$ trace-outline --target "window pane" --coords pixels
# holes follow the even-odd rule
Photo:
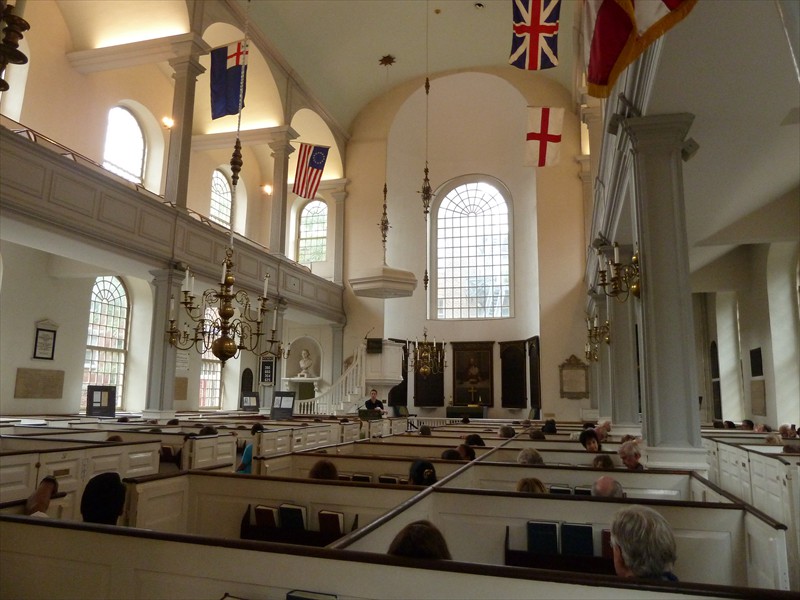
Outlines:
[[[501,318],[510,316],[507,299],[510,295],[508,272],[509,251],[508,242],[508,208],[502,194],[493,186],[484,182],[471,182],[454,189],[443,199],[436,214],[437,280],[436,315],[441,319],[478,318]]]
[[[225,175],[220,170],[215,170],[212,175],[210,211],[209,215],[210,219],[226,227],[230,226],[232,199],[231,187]]]
[[[116,403],[118,408],[123,407],[123,390],[127,343],[127,326],[128,304],[126,292],[120,280],[115,277],[98,277],[95,282],[90,303],[90,316],[88,328],[81,399],[81,409],[85,410],[86,406],[88,385],[116,385]]]
[[[220,408],[221,388],[221,377],[222,371],[221,362],[215,357],[210,349],[202,354],[201,368],[199,398],[199,408]],[[215,319],[216,312],[213,308],[206,307],[205,318],[211,322]]]
[[[298,262],[305,264],[326,261],[327,229],[327,206],[323,201],[314,200],[306,205],[301,212],[299,224],[298,251]]]
[[[141,184],[143,180],[145,153],[145,144],[143,132],[136,119],[130,111],[121,107],[114,107],[109,112],[104,151],[104,158],[103,167],[134,183]]]

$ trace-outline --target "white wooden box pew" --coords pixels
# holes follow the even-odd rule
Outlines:
[[[351,454],[363,456],[399,456],[432,459],[439,459],[443,451],[447,449],[454,449],[459,445],[455,441],[451,444],[436,445],[430,444],[414,444],[402,443],[398,444],[392,443],[393,438],[387,439],[377,439],[361,441],[351,444],[342,444],[335,446],[335,453],[340,454]],[[489,447],[474,447],[477,457],[488,453],[494,449]],[[333,448],[328,448],[328,452],[334,452]]]
[[[620,470],[610,471],[576,467],[534,466],[514,464],[486,463],[476,461],[443,483],[441,487],[507,491],[514,492],[519,479],[526,477],[537,477],[547,486],[555,485],[572,490],[577,487],[587,490],[599,476],[610,475],[622,485],[629,499],[643,498],[678,501],[716,502],[735,503],[736,499],[726,494],[707,480],[691,471],[665,470],[636,471]]]
[[[86,484],[93,476],[105,472],[117,472],[123,477],[158,474],[160,442],[156,441],[146,442],[112,443],[33,438],[14,438],[2,437],[0,441],[0,502],[25,499],[35,490],[42,478],[51,475],[58,479],[60,492],[65,492],[67,497],[58,516],[67,519],[80,519],[79,502]]]
[[[299,416],[293,417],[293,421],[297,421],[313,423],[333,424],[339,428],[340,432],[338,440],[333,440],[333,443],[344,443],[358,440],[360,434],[361,424],[356,415],[352,415],[352,417],[330,417],[326,415],[320,415],[316,416],[310,415],[308,416]]]
[[[368,443],[372,442],[379,443],[420,445],[426,445],[439,446],[443,448],[454,448],[460,444],[465,442],[465,440],[454,436],[440,436],[436,435],[424,436],[414,433],[409,434],[395,435],[372,440],[364,439],[358,443]],[[492,438],[488,439],[484,438],[487,447],[494,447],[503,444],[508,439]],[[477,449],[480,446],[473,446]]]
[[[604,454],[610,457],[615,467],[625,467],[617,453],[605,451],[597,453],[588,452],[582,449],[570,450],[560,450],[540,449],[534,441],[529,446],[537,449],[546,465],[591,467],[593,459],[599,454]],[[489,453],[476,458],[483,462],[507,462],[516,463],[520,448],[508,448],[505,446],[491,449]]]
[[[553,440],[549,439],[545,440],[533,440],[526,436],[519,436],[508,440],[503,444],[503,448],[508,449],[515,449],[519,450],[523,448],[532,447],[538,450],[570,450],[585,451],[583,447],[578,440]],[[605,441],[601,445],[604,452],[618,453],[621,443],[612,441]]]
[[[415,486],[397,486],[288,478],[244,476],[214,472],[191,471],[171,476],[163,476],[126,480],[128,490],[124,523],[133,527],[227,539],[239,539],[243,519],[249,506],[264,505],[277,507],[285,503],[306,507],[307,530],[319,531],[319,510],[329,510],[344,513],[344,533],[355,527],[364,526],[420,492],[420,488]]]
[[[579,496],[529,495],[449,489],[437,485],[379,521],[332,545],[333,547],[379,553],[384,552],[395,535],[408,523],[422,519],[431,520],[442,532],[455,561],[501,564],[505,561],[506,527],[510,530],[510,549],[525,550],[527,521],[531,519],[587,523],[595,528],[596,550],[599,555],[601,530],[609,528],[617,509],[634,504],[626,499],[590,498]],[[671,525],[676,538],[678,559],[674,570],[680,581],[789,590],[789,583],[785,527],[751,507],[739,504],[712,504],[650,500],[637,500],[635,504],[646,504],[663,515]]]
[[[303,452],[268,458],[260,461],[259,474],[264,475],[284,477],[307,478],[311,468],[319,460],[329,460],[336,466],[340,479],[375,483],[398,484],[407,484],[410,467],[416,459],[407,457],[392,457],[345,455],[338,455],[308,452]],[[439,480],[469,464],[465,461],[453,461],[430,459]]]
[[[0,559],[8,572],[21,575],[0,578],[0,596],[6,598],[99,599],[140,600],[156,598],[222,598],[225,594],[253,600],[285,598],[290,590],[302,589],[334,595],[343,599],[420,599],[434,596],[467,599],[494,599],[563,600],[588,597],[604,600],[712,600],[788,600],[793,597],[786,592],[682,583],[678,584],[633,582],[619,578],[570,574],[569,579],[555,572],[444,561],[416,561],[405,558],[326,548],[303,548],[265,542],[217,540],[152,531],[0,515]],[[46,576],[30,577],[22,574],[42,573],[42,564],[47,564]],[[75,552],[76,548],[92,550]]]

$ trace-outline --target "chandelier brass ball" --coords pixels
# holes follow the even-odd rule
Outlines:
[[[223,363],[236,355],[237,349],[236,341],[229,337],[224,335],[214,340],[211,346],[212,353]]]

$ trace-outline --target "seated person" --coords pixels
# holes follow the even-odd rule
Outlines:
[[[81,500],[80,509],[84,522],[101,524],[116,525],[118,517],[122,514],[125,502],[126,490],[117,472],[104,472],[91,478],[84,489]]]
[[[426,520],[420,520],[407,524],[393,539],[388,550],[389,555],[413,558],[450,560],[452,558],[443,535],[434,524]]]
[[[549,493],[543,483],[537,478],[521,478],[516,485],[516,491],[519,492],[543,494]]]
[[[528,465],[543,465],[544,463],[543,459],[537,450],[533,448],[524,448],[518,453],[517,460],[518,463]]]
[[[600,476],[592,485],[591,494],[592,496],[601,497],[624,498],[626,496],[622,485],[616,480],[608,476]]]
[[[376,397],[378,393],[376,389],[370,389],[370,397],[364,403],[364,408],[371,410],[379,410],[385,412],[383,403]]]
[[[546,436],[542,430],[538,428],[532,428],[529,432],[529,438],[533,440],[546,440]]]
[[[590,428],[584,430],[580,433],[579,440],[580,442],[587,452],[597,452],[601,451],[601,447],[600,440],[595,430]]]
[[[428,486],[433,485],[437,480],[435,469],[431,462],[424,460],[416,460],[411,466],[409,472],[409,483],[413,485]]]
[[[166,424],[166,425],[171,426],[180,425],[180,423],[179,419],[175,418],[171,418],[173,419],[168,420]]]
[[[208,425],[201,427],[197,435],[199,436],[203,436],[218,435],[218,430],[213,426]]]
[[[772,445],[782,445],[783,442],[781,436],[777,432],[773,432],[767,434],[765,438],[765,443]]]
[[[500,438],[513,438],[516,434],[516,433],[513,427],[509,425],[504,425],[499,428],[498,434]]]
[[[441,458],[445,460],[463,460],[457,449],[446,449],[441,453]]]
[[[544,424],[542,428],[543,433],[548,434],[557,434],[557,427],[555,419],[547,419]]]
[[[788,424],[782,424],[778,431],[782,439],[792,439],[797,437],[796,429]]]
[[[422,425],[419,430],[419,434],[423,436],[430,436],[432,435],[432,431],[429,425]]]
[[[753,421],[749,419],[744,419],[742,422],[741,429],[743,430],[747,430],[752,431],[755,429],[755,425]]]
[[[41,517],[48,517],[47,511],[51,500],[54,495],[58,493],[58,480],[53,476],[48,475],[42,479],[37,488],[27,499],[24,513],[25,515]]]
[[[609,455],[604,454],[600,454],[595,456],[592,462],[592,468],[611,469],[615,468],[612,460]]]
[[[119,435],[115,434],[111,435],[109,435],[106,440],[108,442],[123,442],[123,438]]]
[[[724,428],[727,429],[736,429],[736,426],[734,422],[729,420],[725,420],[724,423]]]
[[[464,441],[467,445],[474,446],[478,446],[485,447],[486,445],[484,441],[480,435],[476,433],[470,434],[465,437]]]
[[[259,423],[254,423],[251,428],[251,434],[254,439],[252,443],[247,444],[242,454],[242,457],[240,462],[236,469],[237,473],[250,474],[252,473],[253,450],[256,435],[257,437],[258,432],[265,431],[263,424]]]
[[[313,465],[309,472],[309,478],[314,479],[338,480],[338,470],[334,463],[329,460],[321,459]]]
[[[672,581],[677,581],[677,577],[670,571],[677,558],[676,551],[676,544],[673,533],[666,519],[653,509],[640,505],[632,505],[617,512],[611,525],[611,543],[616,574],[627,578],[634,577]]]
[[[640,462],[641,453],[638,444],[632,440],[622,443],[618,451],[620,457],[627,469],[639,471],[644,470],[644,466]]]
[[[460,444],[456,449],[460,456],[462,460],[466,460],[471,461],[475,459],[476,455],[474,448],[466,444]]]

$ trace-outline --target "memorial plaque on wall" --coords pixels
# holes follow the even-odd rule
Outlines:
[[[89,385],[87,389],[87,405],[86,412],[87,416],[99,416],[114,417],[116,406],[116,386],[101,386]]]

